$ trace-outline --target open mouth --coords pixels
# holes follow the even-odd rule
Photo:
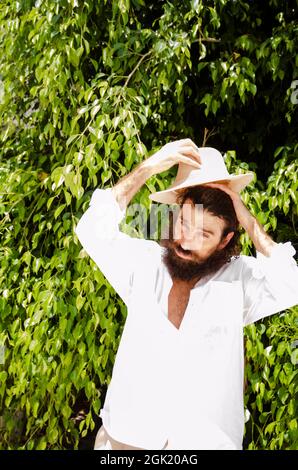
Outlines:
[[[191,251],[189,250],[185,250],[179,245],[175,247],[175,250],[178,255],[178,256],[182,257],[186,259],[190,259],[191,257]]]

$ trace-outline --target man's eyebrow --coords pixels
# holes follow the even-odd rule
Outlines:
[[[208,230],[204,228],[203,227],[203,231],[212,235],[214,235],[214,232],[210,230]]]
[[[212,235],[214,235],[214,232],[210,230],[206,229],[203,227],[203,232],[208,233]],[[180,216],[183,222],[186,223],[187,226],[189,226],[188,222],[184,221],[183,215],[181,214]]]

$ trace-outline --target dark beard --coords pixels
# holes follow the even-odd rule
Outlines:
[[[185,281],[194,281],[215,273],[227,262],[226,256],[224,254],[223,250],[216,250],[209,256],[207,260],[201,262],[189,259],[179,258],[174,249],[175,245],[172,240],[161,239],[160,245],[165,248],[162,255],[162,259],[170,274],[173,280],[174,279]]]

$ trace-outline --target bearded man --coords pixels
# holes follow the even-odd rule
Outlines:
[[[127,315],[110,382],[101,412],[102,424],[97,434],[94,449],[193,449],[197,450],[242,449],[244,426],[243,384],[244,372],[243,327],[265,317],[297,304],[298,268],[293,257],[295,250],[290,242],[276,244],[243,203],[239,193],[254,178],[252,173],[236,175],[228,173],[223,157],[216,149],[206,147],[198,148],[191,139],[182,139],[167,144],[140,164],[113,187],[94,191],[88,208],[78,222],[76,233],[82,245],[127,306]],[[163,172],[175,164],[179,165],[175,181],[168,189],[150,194],[150,200],[177,207],[175,216],[169,218],[169,234],[158,241],[131,237],[119,230],[118,225],[124,217],[129,202],[151,176]],[[256,250],[256,257],[241,255],[239,247],[239,224],[251,239]]]

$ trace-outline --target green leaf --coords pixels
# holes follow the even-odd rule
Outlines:
[[[266,426],[264,433],[267,434],[271,434],[273,433],[276,426],[276,421],[274,421],[270,423]]]
[[[298,363],[298,348],[294,350],[291,354],[291,362],[293,365],[297,365]]]
[[[62,204],[55,210],[54,214],[54,218],[57,219],[64,209],[65,209],[66,205],[67,204]]]

